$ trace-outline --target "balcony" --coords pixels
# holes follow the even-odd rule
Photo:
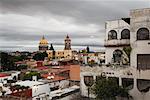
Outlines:
[[[129,46],[130,44],[130,39],[122,39],[120,40],[105,40],[104,46],[107,47],[112,47],[125,46]]]

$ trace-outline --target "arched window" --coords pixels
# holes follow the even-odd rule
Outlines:
[[[124,29],[123,31],[122,29],[121,35],[121,39],[130,39],[130,31],[128,29]]]
[[[113,57],[114,63],[120,63],[122,59],[122,54],[123,54],[121,50],[115,50],[113,53]]]
[[[133,78],[122,78],[122,86],[125,88],[130,90],[133,89],[134,83],[134,82]]]
[[[110,32],[109,30],[108,36],[108,40],[117,39],[117,32],[115,30],[111,30]]]
[[[150,80],[142,79],[137,79],[137,87],[139,91],[145,93],[149,91],[150,87]]]
[[[137,32],[137,40],[148,40],[149,38],[149,30],[146,28],[140,28]]]
[[[93,76],[84,76],[84,82],[86,86],[90,86],[91,87],[94,83],[94,81]]]

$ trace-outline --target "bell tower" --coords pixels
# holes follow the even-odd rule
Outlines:
[[[65,46],[64,50],[71,50],[71,40],[68,35],[67,35],[64,41],[65,41]]]

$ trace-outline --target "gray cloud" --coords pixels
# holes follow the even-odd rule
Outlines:
[[[132,9],[150,7],[150,5],[149,0],[93,0],[1,0],[0,3],[0,38],[1,46],[8,45],[12,46],[19,45],[23,46],[26,45],[30,45],[37,46],[40,39],[42,35],[45,35],[47,39],[50,43],[59,44],[63,44],[63,41],[66,34],[69,34],[72,40],[72,44],[77,45],[89,45],[93,45],[93,44],[98,46],[103,44],[104,37],[105,35],[104,22],[107,20],[118,19],[122,17],[129,17],[129,11]]]

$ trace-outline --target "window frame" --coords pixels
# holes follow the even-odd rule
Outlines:
[[[137,40],[150,40],[150,32],[148,28],[144,27],[138,29],[136,33],[136,38]],[[139,31],[141,31],[142,29],[146,29],[146,31],[148,31],[148,34],[147,33],[145,33],[145,36],[146,34],[148,35],[148,38],[141,38],[142,35],[140,35],[144,33],[140,33]],[[139,32],[139,33],[138,32]]]
[[[129,29],[123,29],[121,32],[121,39],[130,39],[130,31]],[[129,33],[127,33],[129,34],[125,33],[123,34],[124,31],[127,31],[125,30],[129,31]],[[128,37],[127,36],[128,34]]]
[[[110,30],[108,33],[108,40],[114,40],[118,39],[117,35],[117,31],[115,30]],[[112,36],[115,34],[117,36]],[[111,37],[111,38],[110,39],[110,37]],[[115,37],[115,38],[114,39],[114,37]]]

